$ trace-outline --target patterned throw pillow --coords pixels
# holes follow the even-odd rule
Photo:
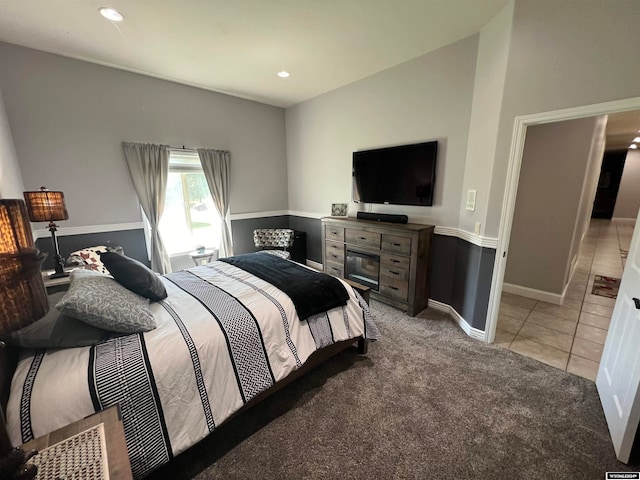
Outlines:
[[[76,270],[71,273],[71,283],[68,291],[56,305],[56,309],[68,316],[84,322],[95,327],[111,331],[125,333],[135,333],[149,331],[156,327],[155,319],[150,312],[148,308],[149,301],[122,286],[109,276],[87,270]]]
[[[67,261],[79,259],[83,260],[85,265],[84,269],[95,271],[101,273],[108,274],[108,271],[100,259],[99,252],[105,252],[109,250],[106,246],[96,246],[79,250],[71,253]]]

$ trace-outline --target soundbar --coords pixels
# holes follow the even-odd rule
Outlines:
[[[360,219],[383,222],[396,223],[404,224],[408,223],[408,216],[401,214],[387,214],[379,213],[361,212],[357,212],[357,218]]]

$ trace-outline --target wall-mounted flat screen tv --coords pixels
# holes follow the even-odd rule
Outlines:
[[[433,202],[438,141],[353,152],[353,177],[352,198],[354,202],[385,204],[431,206]]]

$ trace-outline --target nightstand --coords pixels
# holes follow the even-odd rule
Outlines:
[[[196,266],[200,265],[204,265],[212,261],[217,258],[218,254],[218,249],[211,249],[209,250],[199,251],[195,251],[189,252],[189,255],[194,262]]]
[[[48,294],[55,293],[68,290],[70,282],[70,276],[54,278],[49,278],[50,274],[54,273],[53,269],[49,270],[45,270],[41,272],[43,277],[44,283],[46,289]],[[69,273],[75,268],[64,268],[65,273]]]
[[[103,476],[104,480],[131,480],[132,476],[119,406],[115,405],[43,436],[25,443],[22,447],[25,452],[36,448],[40,453],[31,459],[30,463],[39,464],[38,479],[52,480],[59,476],[63,476],[59,470],[54,470],[54,462],[61,468],[68,468],[67,475],[63,478],[71,478],[74,471],[82,478],[87,478],[87,472],[100,471],[95,466],[101,452],[104,459],[102,463]],[[48,455],[47,448],[55,449],[55,455]]]

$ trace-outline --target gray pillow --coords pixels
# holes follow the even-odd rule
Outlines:
[[[45,316],[30,325],[8,335],[3,338],[8,344],[25,348],[72,348],[92,345],[116,336],[113,332],[106,331],[89,325],[67,316],[66,316],[53,307],[63,296],[66,292],[59,292],[49,296],[49,311]]]
[[[64,314],[98,328],[115,332],[128,333],[135,333],[149,331],[156,327],[156,322],[148,308],[149,301],[122,286],[109,276],[89,270],[76,270],[71,273],[71,283],[68,291],[56,305],[56,309]]]

